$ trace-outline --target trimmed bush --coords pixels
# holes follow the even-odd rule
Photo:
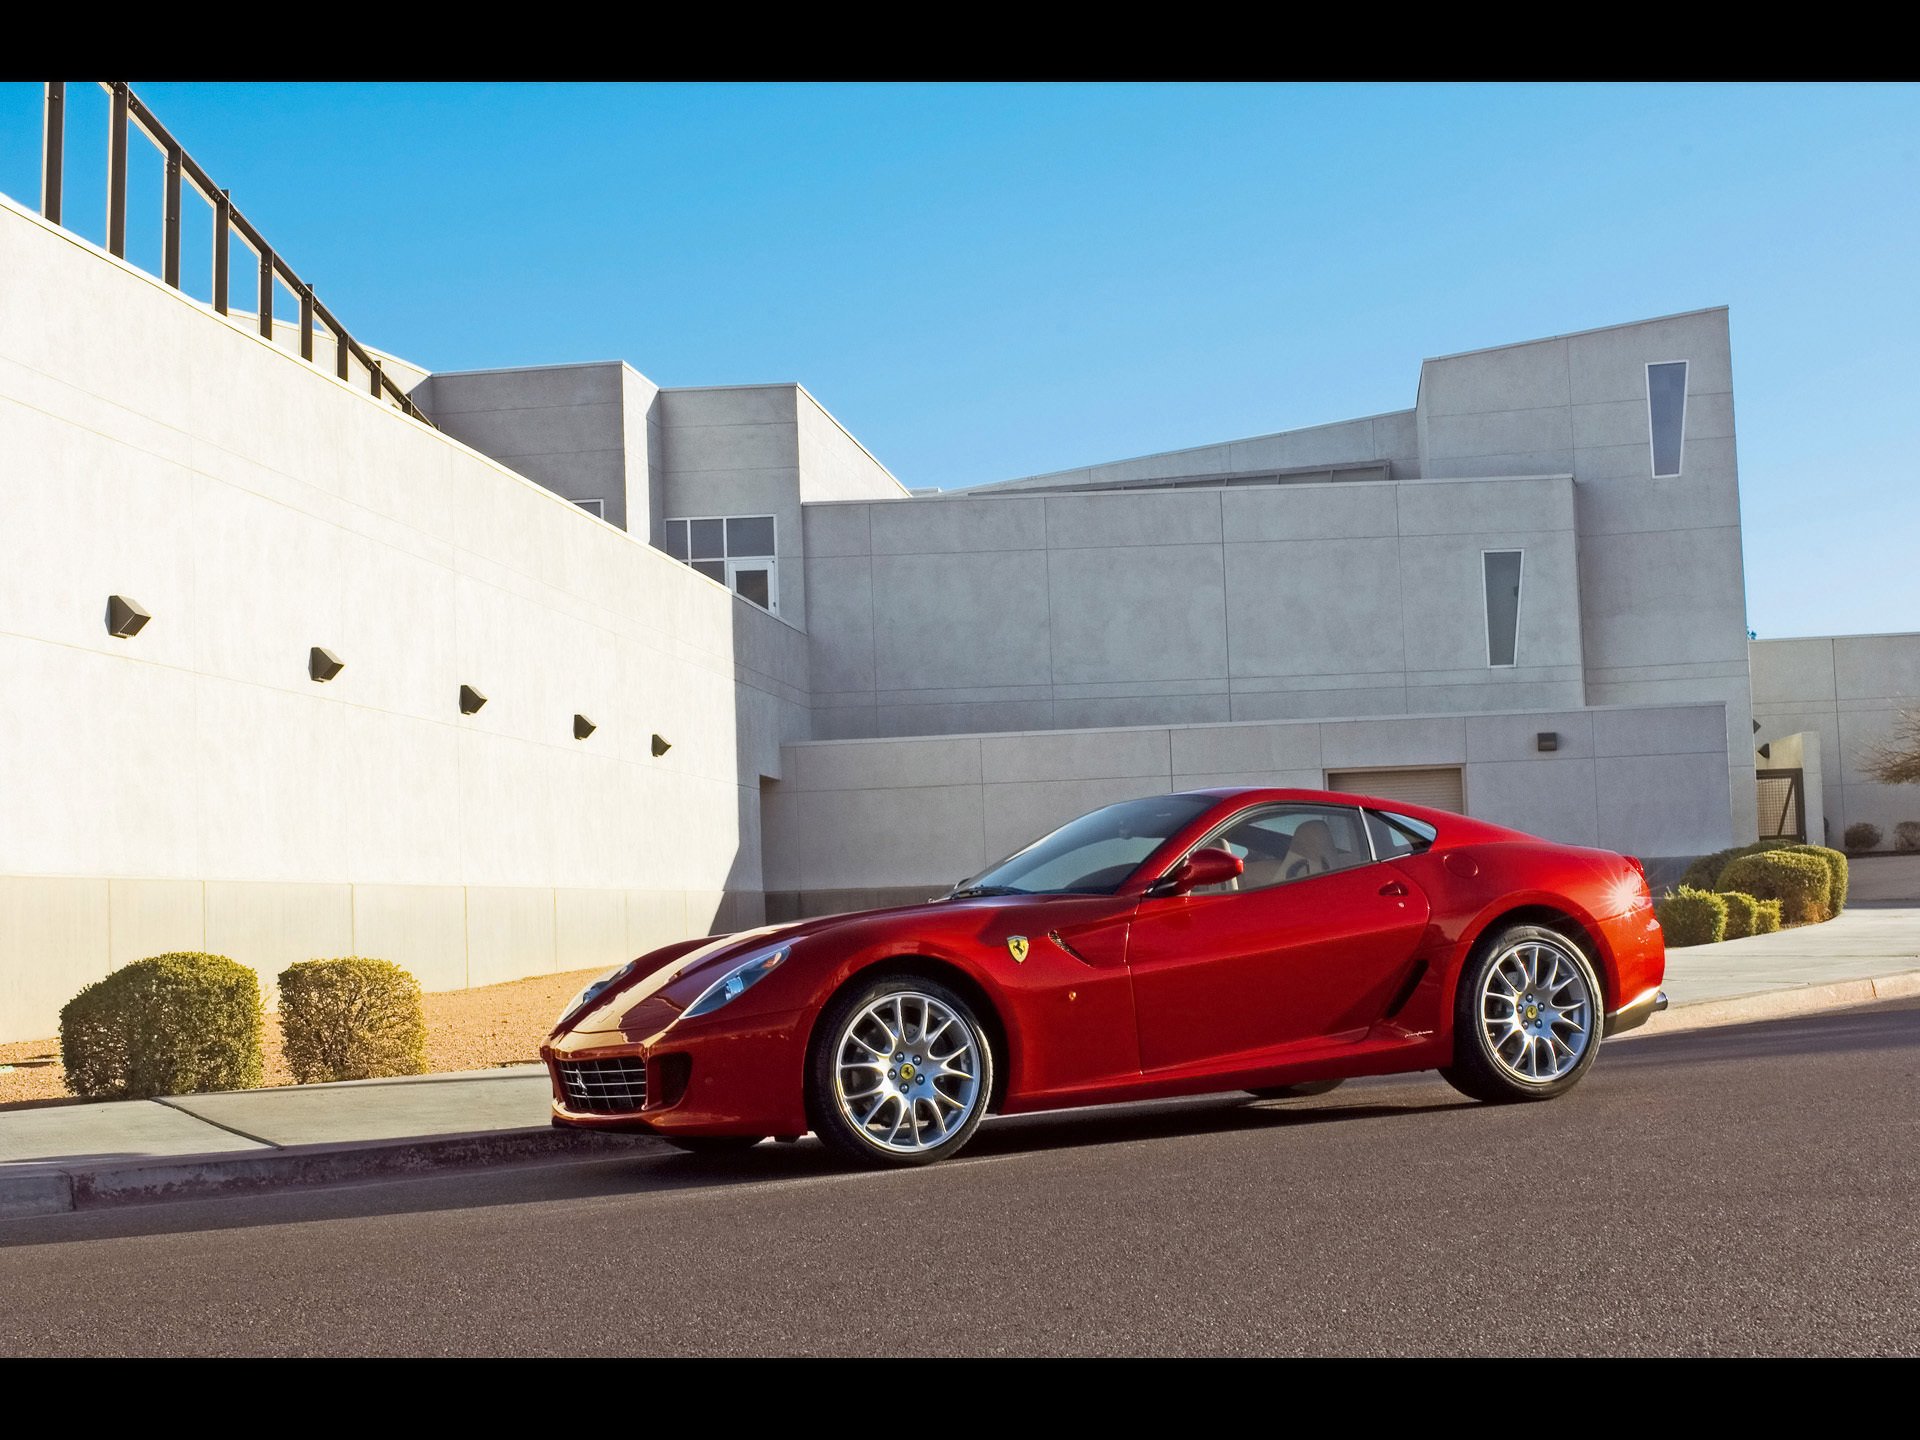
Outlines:
[[[1846,826],[1843,837],[1844,845],[1848,850],[1857,852],[1874,850],[1882,843],[1883,833],[1879,827],[1869,822],[1861,821]]]
[[[1806,845],[1789,845],[1782,848],[1782,853],[1811,855],[1821,860],[1828,867],[1830,882],[1828,904],[1829,917],[1837,916],[1843,911],[1849,890],[1850,876],[1847,858],[1843,852],[1822,846]]]
[[[1895,848],[1900,851],[1907,852],[1920,850],[1920,822],[1908,820],[1897,823],[1894,828]]]
[[[1717,884],[1720,873],[1730,861],[1736,857],[1738,852],[1733,849],[1727,849],[1698,857],[1689,864],[1680,881],[1680,887],[1700,891],[1713,891]]]
[[[1737,891],[1762,899],[1780,900],[1783,923],[1791,926],[1827,920],[1832,872],[1820,856],[1771,850],[1734,858],[1722,873],[1718,887],[1721,891]]]
[[[83,989],[60,1011],[60,1041],[66,1084],[74,1094],[94,1099],[127,1099],[258,1087],[262,1080],[262,1006],[258,980],[252,970],[226,957],[196,952],[177,952],[134,961]]]
[[[1691,863],[1680,881],[1681,885],[1701,890],[1711,891],[1719,889],[1719,877],[1727,865],[1735,859],[1748,855],[1782,848],[1793,843],[1785,840],[1771,839],[1722,850],[1700,857]]]
[[[1726,907],[1725,938],[1730,940],[1745,937],[1755,933],[1755,926],[1760,902],[1750,895],[1735,891],[1720,893]]]
[[[1778,932],[1781,928],[1781,904],[1776,898],[1765,900],[1756,900],[1751,933],[1758,935]]]
[[[1676,948],[1716,943],[1725,937],[1727,921],[1727,905],[1724,895],[1683,885],[1656,902],[1656,914],[1669,947]]]
[[[406,970],[388,960],[348,957],[312,960],[291,965],[278,976],[281,1027],[287,1063],[299,1083],[350,1080],[426,1073],[425,1026],[419,981]]]

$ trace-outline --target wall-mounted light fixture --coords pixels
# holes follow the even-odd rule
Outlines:
[[[1758,733],[1762,728],[1761,723],[1757,720],[1750,721],[1753,733]]]
[[[151,618],[150,612],[128,597],[116,594],[109,596],[106,618],[108,633],[118,638],[129,638],[138,633]]]
[[[1552,752],[1557,751],[1559,738],[1557,732],[1537,732],[1536,737],[1536,749],[1540,752]]]
[[[1756,753],[1762,758],[1771,759],[1771,747],[1769,741],[1758,746]]]
[[[651,740],[651,752],[656,758],[663,756],[672,748],[671,743],[655,732]]]
[[[479,711],[487,702],[488,697],[470,685],[461,684],[459,695],[461,713],[471,715]]]
[[[323,647],[315,646],[310,649],[308,670],[311,680],[317,683],[324,683],[337,676],[344,667],[344,662],[333,652]]]
[[[573,735],[578,740],[584,740],[593,734],[597,727],[593,721],[583,714],[576,713],[573,718]]]

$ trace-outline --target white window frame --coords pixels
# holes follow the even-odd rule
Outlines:
[[[1690,359],[1674,359],[1647,362],[1646,370],[1647,390],[1646,410],[1647,414],[1650,472],[1652,478],[1682,478],[1684,467],[1685,435],[1690,383]],[[1679,427],[1680,455],[1679,466],[1674,471],[1664,474],[1658,470],[1657,452],[1655,447],[1654,422],[1651,406],[1651,370],[1657,366],[1677,364],[1683,368],[1682,403]]]
[[[1483,640],[1488,668],[1518,668],[1520,628],[1524,602],[1525,562],[1526,549],[1518,545],[1482,549],[1481,591],[1483,606]],[[1487,581],[1486,558],[1493,554],[1517,554],[1520,558],[1520,570],[1516,585],[1514,640],[1514,660],[1503,664],[1498,664],[1491,659],[1491,617]]]
[[[576,499],[572,501],[577,507],[600,518],[605,519],[605,503],[603,498],[596,497],[585,499]]]
[[[740,555],[724,554],[720,557],[700,557],[700,563],[721,563],[726,578],[723,583],[730,592],[739,594],[733,583],[736,567],[764,569],[768,572],[769,603],[766,612],[777,616],[779,612],[778,569],[778,517],[770,514],[739,514],[733,515],[663,516],[662,527],[678,523],[688,524],[688,557],[679,560],[691,569],[695,561],[691,555],[691,524],[703,521],[720,521],[723,526],[723,553],[726,549],[725,522],[732,519],[766,519],[773,529],[774,553],[763,555]]]
[[[778,615],[779,609],[777,556],[744,556],[740,557],[730,557],[723,562],[727,579],[727,587],[737,594],[741,593],[735,583],[736,570],[743,569],[765,570],[768,578],[768,613]]]

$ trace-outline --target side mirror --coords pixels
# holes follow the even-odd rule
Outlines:
[[[1244,861],[1223,849],[1209,848],[1194,852],[1152,887],[1151,893],[1158,895],[1184,895],[1197,888],[1223,884],[1244,874]]]

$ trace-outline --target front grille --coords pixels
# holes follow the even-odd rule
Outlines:
[[[636,1056],[588,1061],[558,1060],[556,1065],[567,1109],[583,1113],[612,1114],[642,1110],[646,1100],[646,1070],[644,1061]]]

